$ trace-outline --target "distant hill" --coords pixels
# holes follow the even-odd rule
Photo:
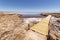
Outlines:
[[[42,13],[39,15],[46,16],[51,15],[55,17],[60,18],[60,13]]]

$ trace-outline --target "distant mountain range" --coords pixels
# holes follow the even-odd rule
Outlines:
[[[25,18],[29,18],[33,17],[38,18],[42,17],[44,16],[40,15],[40,13],[36,12],[37,13],[33,12],[24,12],[26,13],[22,12],[21,13],[19,12],[7,12],[3,11],[5,12],[0,12],[2,14],[16,14],[23,15],[21,17]]]
[[[41,13],[35,12],[37,13],[33,12],[24,12],[26,13],[22,12],[21,13],[19,12],[15,12],[11,11],[13,12],[9,11],[11,12],[5,11],[7,12],[3,11],[0,11],[0,14],[16,14],[23,15],[20,17],[27,18],[33,18],[31,17],[39,18],[44,17],[50,15],[57,17],[60,17],[60,13],[57,12],[53,13],[48,12],[50,13]]]

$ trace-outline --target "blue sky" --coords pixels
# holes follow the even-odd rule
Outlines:
[[[0,11],[14,11],[27,12],[59,12],[60,10],[60,0],[0,0]]]

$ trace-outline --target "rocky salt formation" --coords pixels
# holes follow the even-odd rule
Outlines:
[[[42,18],[23,18],[24,20],[24,24],[27,25],[28,25],[28,29],[39,22],[40,20],[41,22]],[[26,27],[27,27],[27,26],[26,25]]]
[[[20,31],[21,33],[20,29],[20,25],[22,22],[22,18],[21,20],[20,15],[14,14],[0,14],[0,40],[14,40],[15,38],[19,33]]]
[[[49,28],[50,30],[49,34],[50,40],[60,40],[60,18],[52,17],[49,25],[51,26]]]

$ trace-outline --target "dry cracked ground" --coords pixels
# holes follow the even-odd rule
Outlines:
[[[36,24],[40,19],[39,18],[38,19],[34,19],[34,18],[33,19],[25,19],[20,17],[21,15],[18,14],[0,14],[0,40],[47,40],[47,37],[41,34],[37,33],[31,30],[29,30],[30,27]],[[50,38],[48,40],[50,39],[50,40],[59,40],[59,36],[60,34],[58,35],[58,31],[60,31],[58,30],[58,27],[60,27],[60,25],[59,26],[57,26],[59,23],[57,24],[57,22],[60,22],[60,21],[54,21],[56,19],[52,20],[52,21],[50,25],[51,26],[49,30],[50,30],[49,37],[48,38]],[[31,20],[33,20],[32,22]],[[54,22],[56,23],[54,24]],[[56,31],[57,33],[55,33]],[[56,26],[56,27],[53,26]],[[52,28],[55,28],[55,29]],[[29,20],[29,21],[28,20]],[[38,21],[37,21],[38,20]],[[56,29],[56,30],[55,29]]]

